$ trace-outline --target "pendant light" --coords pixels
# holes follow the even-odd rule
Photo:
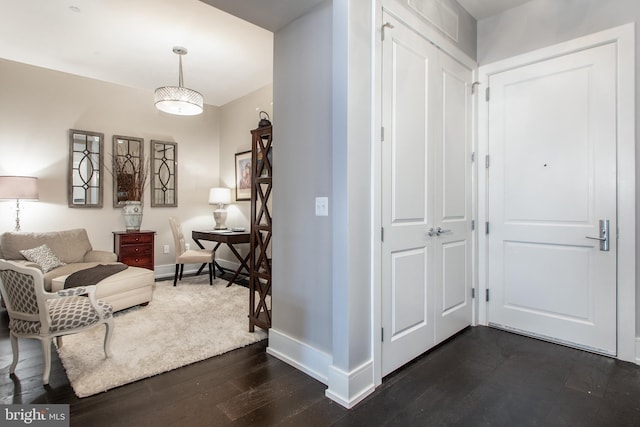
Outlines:
[[[194,115],[201,114],[203,110],[203,96],[198,92],[183,86],[182,55],[187,55],[187,48],[175,46],[172,51],[179,56],[179,86],[168,86],[160,87],[155,90],[155,105],[158,110],[171,114],[180,115]]]

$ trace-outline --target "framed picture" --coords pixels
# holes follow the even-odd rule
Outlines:
[[[235,164],[236,186],[236,201],[247,201],[251,199],[251,191],[252,151],[246,151],[235,154]]]

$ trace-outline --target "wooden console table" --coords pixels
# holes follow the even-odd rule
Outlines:
[[[248,265],[249,254],[243,258],[233,245],[237,244],[250,243],[250,232],[238,232],[221,230],[201,231],[194,230],[192,233],[192,238],[199,248],[205,249],[200,240],[217,242],[213,249],[214,277],[216,266],[223,273],[222,267],[216,262],[215,257],[216,250],[223,244],[227,245],[231,251],[236,257],[240,264],[227,286],[232,285],[244,269],[249,276],[250,272]]]

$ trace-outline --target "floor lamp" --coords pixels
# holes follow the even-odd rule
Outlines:
[[[16,220],[15,231],[20,231],[20,221],[19,217],[20,207],[20,200],[38,200],[39,198],[37,182],[37,177],[13,176],[0,176],[0,199],[5,200],[16,200]]]

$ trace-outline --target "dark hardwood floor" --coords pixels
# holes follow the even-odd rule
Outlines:
[[[20,340],[21,359],[14,378],[7,373],[11,355],[6,312],[0,309],[0,403],[70,403],[72,426],[288,426],[435,426],[444,425],[467,426],[640,426],[640,366],[484,327],[469,328],[386,378],[374,394],[349,411],[323,396],[326,386],[265,353],[266,341],[163,374],[83,399],[75,397],[54,349],[50,387],[41,386],[42,358],[39,342],[32,340]]]

